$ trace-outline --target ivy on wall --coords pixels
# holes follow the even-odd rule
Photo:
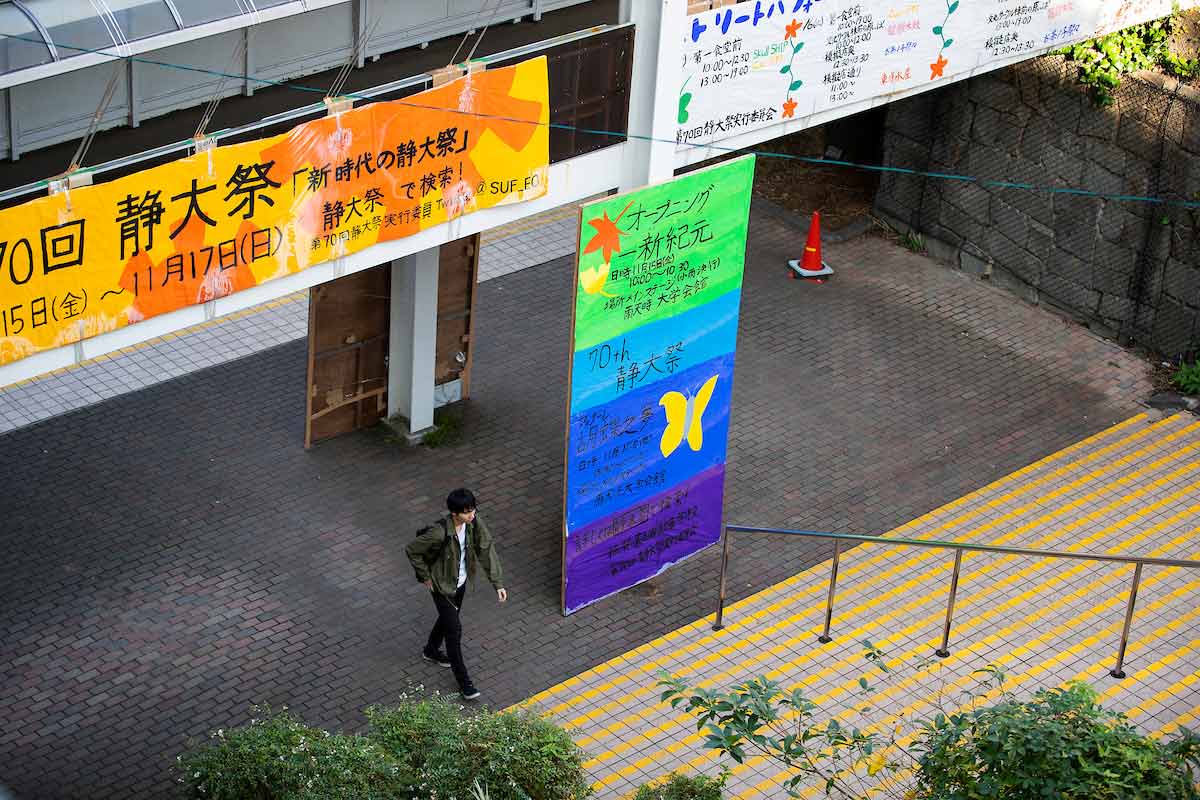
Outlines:
[[[1119,84],[1121,76],[1139,70],[1159,68],[1180,78],[1193,78],[1200,74],[1200,59],[1183,57],[1172,52],[1169,41],[1179,16],[1172,16],[1134,26],[1094,39],[1072,45],[1058,52],[1077,65],[1079,82],[1089,88],[1094,102],[1101,107],[1111,106],[1114,101],[1113,93]]]

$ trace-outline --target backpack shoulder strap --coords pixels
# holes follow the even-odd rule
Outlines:
[[[437,553],[437,556],[435,560],[440,560],[444,555],[446,549],[449,545],[450,539],[450,527],[447,518],[443,517],[438,520],[444,531],[444,535],[442,543]]]

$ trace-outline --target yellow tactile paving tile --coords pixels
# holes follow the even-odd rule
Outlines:
[[[1200,721],[1200,705],[1198,707],[1186,713],[1169,723],[1160,728],[1153,731],[1151,735],[1160,736],[1169,736],[1175,734],[1181,727],[1187,727],[1194,730],[1197,726],[1197,722]]]
[[[1093,655],[1092,662],[1102,661],[1107,653],[1105,635],[1112,637],[1120,627],[1123,596],[1113,595],[1084,613],[1070,615],[1066,621],[1042,633],[1034,641],[987,660],[1004,666],[1023,657],[1037,646],[1058,645],[1050,650],[1051,658],[1033,667],[1032,676],[1044,673],[1083,650],[1099,648]],[[1131,642],[1129,652],[1131,656],[1147,642],[1152,642],[1175,634],[1177,626],[1194,622],[1200,611],[1194,611],[1170,621],[1151,634]],[[1193,598],[1200,589],[1194,582],[1177,587],[1164,599],[1156,599],[1144,606],[1143,614],[1155,612],[1171,602]],[[1103,611],[1112,618],[1100,632],[1093,629],[1090,635],[1076,646],[1063,649],[1061,639],[1066,635],[1082,635],[1081,623],[1095,619]],[[945,663],[952,664],[957,659],[985,647],[990,643],[1003,642],[1016,629],[1011,626],[995,632],[957,654]],[[1103,577],[1075,591],[1066,600],[1080,601],[1093,596],[1109,580]],[[1151,597],[1156,585],[1169,581],[1176,571],[1165,570],[1161,574],[1143,583],[1143,597]],[[1021,622],[1028,627],[1046,615],[1047,608],[1037,608]],[[1196,530],[1192,530],[1160,550],[1177,548],[1180,542],[1194,543]],[[1074,677],[1095,679],[1103,670],[1093,665],[1089,670]],[[844,695],[852,686],[844,685],[817,700],[837,699],[837,691]],[[1010,676],[1009,687],[1025,682],[1029,677],[1023,673],[1017,673]],[[702,766],[706,761],[703,756],[689,764],[693,767]],[[842,721],[853,721],[853,713],[842,712]],[[735,768],[736,775],[759,762],[752,760],[747,767]],[[1062,607],[1063,599],[1048,608]],[[919,709],[911,706],[906,709],[908,713]],[[968,674],[959,680],[970,680]],[[893,663],[903,660],[897,657]]]
[[[1100,629],[1095,629],[1070,647],[1054,649],[1051,655],[1023,671],[1008,671],[1005,689],[1018,690],[1033,679],[1049,674],[1078,654],[1105,643],[1105,636],[1119,630],[1120,619]],[[1027,654],[1036,652],[1037,645],[1044,646],[1056,637],[1075,631],[1079,636],[1077,621],[1071,620],[1043,633],[1032,642],[990,661],[1002,668],[1008,668]],[[786,777],[786,772],[772,772],[753,785],[732,795],[739,798],[770,796],[770,789]],[[931,709],[932,703],[928,694],[920,693],[916,701],[893,709],[894,713],[908,718]],[[1171,635],[1173,624],[1167,624],[1129,643],[1131,648],[1143,646]],[[967,672],[947,683],[943,690],[943,698],[970,687],[975,680]],[[755,768],[764,765],[765,759],[757,756],[734,768],[733,775],[735,782],[739,776],[754,773]],[[898,692],[914,687],[922,675],[918,674],[881,693],[883,702]],[[1110,601],[1096,605],[1083,615],[1083,619],[1090,620],[1113,608],[1114,603]],[[864,722],[850,709],[836,716],[844,724],[860,724]],[[1182,588],[1151,606],[1157,608],[1186,594],[1190,589]],[[1072,679],[1095,680],[1097,670],[1093,669],[1056,682],[1062,684]],[[1189,622],[1200,618],[1200,610],[1194,610],[1180,619]],[[957,657],[953,656],[941,665],[951,668]],[[698,767],[703,765],[702,759],[695,759],[687,766]],[[873,729],[871,725],[863,724],[864,731]],[[1073,597],[1083,597],[1083,592],[1075,592]],[[993,634],[992,640],[1000,634]]]
[[[658,702],[657,674],[664,669],[702,686],[724,686],[761,674],[798,687],[846,721],[861,725],[850,699],[865,668],[858,643],[865,638],[880,644],[895,664],[928,655],[939,642],[947,592],[949,552],[878,547],[873,541],[843,554],[829,645],[815,642],[823,622],[828,566],[819,565],[727,608],[725,630],[713,633],[707,616],[528,699],[574,731],[578,742],[595,755],[587,764],[600,797],[621,797],[638,783],[674,769],[715,771],[717,759],[702,747],[693,719]],[[1078,675],[1094,682],[1114,708],[1125,709],[1147,730],[1168,731],[1195,719],[1200,702],[1194,668],[1200,631],[1200,576],[1174,567],[1145,570],[1126,657],[1127,679],[1105,683],[1123,618],[1131,567],[992,554],[969,554],[964,558],[949,658],[940,662],[942,671],[958,669],[950,685],[971,681],[970,670],[988,661],[1003,665],[1016,690],[1065,682]],[[886,535],[1012,544],[1027,547],[1191,558],[1200,529],[1200,422],[1184,414],[1159,419],[1140,414],[901,526]],[[732,797],[770,797],[782,776],[762,759],[750,759],[733,771]],[[929,695],[926,674],[919,672],[875,699],[917,712]]]
[[[871,618],[868,622],[848,632],[839,632],[839,638],[845,641],[858,642],[865,638],[888,650],[924,632],[937,630],[945,600],[946,587],[942,586],[934,593],[919,596],[888,614]],[[811,657],[809,651],[794,661],[780,662],[776,659],[803,642],[811,642],[821,628],[813,626],[801,630],[799,635],[753,655],[731,668],[707,676],[696,685],[706,688],[730,683],[745,675],[754,673],[756,667],[771,667],[765,674],[772,679],[781,679],[802,660]],[[983,627],[983,623],[1088,569],[1086,562],[1079,562],[1051,581],[1039,583],[1002,603],[986,606],[983,614],[960,621],[956,629],[961,637]],[[1040,569],[1050,566],[1051,560],[1040,560],[995,583],[983,584],[980,590],[964,597],[957,607],[959,611],[981,604],[981,600],[1006,588],[1019,587]],[[593,746],[620,727],[627,727],[662,711],[653,705],[648,705],[637,713],[575,740],[583,747]],[[855,652],[799,680],[799,685],[808,686],[846,670],[852,670],[860,660]],[[919,616],[909,625],[880,638],[889,623],[924,605],[930,606],[933,615]],[[629,744],[614,746],[588,764],[594,767],[621,754],[630,748]],[[688,721],[685,715],[672,715],[654,730],[665,731],[674,723],[683,724]],[[971,586],[973,578],[982,577],[994,564],[983,570],[964,573],[960,586]],[[1198,530],[1189,530],[1170,543],[1174,546],[1185,545],[1193,541]],[[569,727],[582,729],[589,721],[585,718],[576,718],[565,722]],[[1089,586],[1094,590],[1108,582],[1108,577],[1093,581]],[[1132,545],[1149,534],[1145,532],[1122,543]],[[914,650],[892,660],[898,663],[916,654]],[[639,695],[653,694],[656,690],[652,686],[638,690]],[[696,671],[678,670],[675,675],[689,675]],[[859,615],[850,611],[843,618],[854,619]]]
[[[1042,459],[985,487],[936,509],[891,531],[888,535],[933,538],[932,534],[942,534],[982,513],[978,509],[952,518],[936,527],[917,532],[913,531],[972,502],[977,501],[1035,473],[1040,469],[1075,454],[1089,445],[1108,438],[1146,421],[1146,415],[1140,414]],[[705,627],[710,620],[703,618],[624,655],[529,698],[525,704],[544,704],[557,694],[569,692],[592,678],[615,671],[617,667],[647,652],[660,651],[664,645]],[[1136,430],[1130,435],[1119,439],[1092,453],[1005,493],[989,498],[984,505],[993,508],[1067,473],[1072,469],[1093,461],[1175,422],[1178,418],[1170,418]],[[792,578],[729,607],[729,611],[746,607],[772,594],[780,595],[781,599],[742,622],[726,625],[726,633],[735,632],[739,625],[749,626],[797,600],[789,591],[807,578],[824,572],[827,568],[822,565],[798,574]],[[587,698],[612,689],[623,680],[629,680],[626,674],[619,671],[615,681],[574,694],[571,700],[547,710],[555,715],[582,697]],[[847,578],[883,563],[888,554],[881,553],[841,573]],[[926,551],[908,564],[931,560],[933,556]],[[814,596],[821,594],[818,587],[808,593]],[[646,667],[651,670],[660,664],[651,664]],[[690,647],[679,652],[692,652]]]
[[[709,664],[758,641],[769,640],[785,628],[812,614],[807,608],[799,613],[785,617],[769,627],[754,632],[676,671],[679,675],[691,675]],[[566,720],[568,726],[579,727],[591,720],[597,720],[604,711],[628,703],[632,698],[654,695],[653,686],[642,686],[599,708],[590,709],[586,714]],[[1167,501],[1193,494],[1198,486],[1190,486],[1171,494],[1157,502],[1149,504],[1091,537],[1121,525],[1128,525],[1166,505]],[[860,594],[880,584],[885,576],[894,574],[917,559],[912,559],[873,578],[855,585],[852,590]],[[1000,558],[986,569],[966,573],[962,579],[963,585],[972,585],[979,578],[1001,565],[1011,563],[1016,557]],[[917,594],[915,599],[900,610],[907,611],[932,601],[940,602],[946,589],[944,585],[931,594]],[[874,607],[876,601],[869,599],[850,610],[839,613],[835,620],[841,622],[852,619]],[[778,642],[758,657],[766,657],[799,641],[808,639],[811,632],[805,628],[796,636],[782,642]],[[893,587],[892,591],[900,594],[917,589],[928,581],[921,575]],[[1075,529],[1075,522],[1057,528],[1054,533],[1026,544],[1032,547],[1046,546],[1057,534]],[[1186,461],[1183,466],[1168,475],[1177,475],[1200,468],[1200,464]],[[1106,510],[1139,497],[1143,492],[1134,492],[1101,509]],[[1041,516],[1037,520],[1046,525],[1054,521],[1062,511],[1058,510]],[[1160,465],[1182,456],[1173,452],[1151,464]],[[893,612],[873,620],[873,626],[877,626],[897,615]],[[586,745],[595,740],[606,731],[602,729],[599,733],[585,737],[579,743]],[[857,629],[849,635],[857,640],[871,631],[865,629]],[[596,689],[606,691],[612,688],[614,681]],[[1127,549],[1146,536],[1126,542]],[[937,558],[926,551],[924,562]],[[1010,581],[1029,572],[1033,567],[1028,567]],[[993,591],[1003,584],[997,584],[983,591]],[[584,696],[593,696],[597,690],[590,690]],[[972,600],[969,596],[962,601],[966,604]],[[844,577],[839,584],[846,586]],[[728,677],[725,672],[717,677]],[[1077,545],[1070,549],[1083,549]],[[1037,562],[1043,566],[1049,562]],[[550,713],[562,713],[552,709]]]
[[[1105,575],[1046,606],[1036,607],[1028,601],[1047,590],[1049,583],[1036,585],[991,612],[998,613],[1008,607],[1023,605],[1030,610],[1017,622],[992,631],[983,638],[952,654],[948,664],[966,660],[966,656],[986,652],[990,646],[1006,642],[1019,630],[1031,628],[1046,616],[1047,611],[1085,603],[1112,581]],[[1054,642],[1078,630],[1080,621],[1093,619],[1103,611],[1120,611],[1124,598],[1114,595],[1042,633],[1031,642],[989,661],[1003,666],[1024,653],[1032,652],[1035,645]],[[685,746],[698,744],[703,738],[690,729],[686,715],[676,715],[655,729],[655,733],[666,733],[673,728],[688,731],[682,738],[673,734],[667,748],[649,754],[598,779],[598,785],[603,786],[656,762],[661,757]],[[906,629],[876,643],[890,653],[889,667],[896,668],[932,650],[933,642]],[[855,692],[862,667],[850,671],[851,676],[810,699],[822,706],[831,708]],[[838,667],[862,664],[856,653],[833,665],[798,677],[787,684],[807,688],[821,685],[821,681],[845,673]],[[766,677],[786,682],[814,654],[806,652],[790,662],[766,661],[772,668],[764,673]],[[882,706],[898,692],[917,685],[920,677],[920,672],[875,696],[873,703]],[[1149,597],[1156,586],[1167,580],[1173,571],[1165,571],[1143,582],[1142,597]],[[714,760],[712,754],[704,753],[685,764],[685,768],[697,769]],[[762,763],[762,759],[751,758],[744,764],[734,768],[734,776],[739,775]],[[855,709],[851,706],[836,716],[841,723],[855,722]],[[721,685],[759,674],[751,668],[735,676],[727,675]],[[1145,605],[1148,612],[1162,607],[1164,601],[1156,600]],[[1077,652],[1080,648],[1070,648],[1054,656],[1060,659]],[[609,760],[607,754],[589,763],[589,769]],[[1105,630],[1116,630],[1121,620],[1118,614]],[[915,704],[896,711],[910,714],[919,709]],[[1196,587],[1181,587],[1172,595],[1194,591]],[[1181,540],[1193,540],[1197,531],[1189,531]],[[897,654],[894,649],[906,643],[911,646]],[[969,672],[958,680],[965,684],[971,681]],[[977,627],[977,619],[964,624],[964,628]],[[1200,616],[1199,610],[1181,619],[1186,620]],[[1095,642],[1097,633],[1084,641]],[[923,627],[931,633],[929,619]],[[1131,655],[1137,643],[1130,642]],[[705,681],[702,685],[710,686],[714,681]]]

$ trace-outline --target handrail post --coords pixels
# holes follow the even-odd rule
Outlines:
[[[719,591],[719,603],[716,615],[715,621],[712,627],[713,631],[720,631],[723,627],[723,612],[726,596],[726,585],[727,567],[729,558],[730,544],[730,532],[727,526],[723,528],[723,541]]]
[[[826,608],[823,634],[817,638],[820,643],[828,643],[832,640],[830,634],[831,618],[840,558],[841,540],[835,540],[835,547],[832,561]]]
[[[948,644],[952,622],[955,601],[959,578],[963,551],[956,547],[954,563],[950,586],[941,647],[934,652],[939,658],[945,658],[949,656]]]
[[[1125,678],[1126,674],[1123,670],[1123,664],[1133,615],[1143,566],[1143,562],[1137,561],[1135,567],[1132,583],[1129,594],[1123,628],[1117,652],[1115,666],[1109,673],[1111,677],[1119,679]]]

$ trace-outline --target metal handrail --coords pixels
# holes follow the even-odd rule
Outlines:
[[[625,27],[633,23],[599,25],[491,54],[474,60],[488,64],[535,53],[556,46]],[[323,100],[271,115],[243,125],[219,130],[208,135],[205,139],[213,141],[241,136],[260,129],[318,114],[326,114],[327,108]],[[97,175],[101,173],[124,168],[176,152],[186,151],[196,146],[196,140],[189,138],[111,160],[92,167],[78,168],[77,173]],[[376,97],[416,86],[427,88],[433,83],[430,72],[415,75],[353,92],[346,95],[359,100],[371,100]],[[0,192],[0,203],[47,189],[51,179],[43,179]]]
[[[1123,628],[1111,676],[1120,679],[1126,676],[1123,667],[1130,628],[1143,569],[1145,565],[1200,569],[1200,561],[1102,553],[1086,553],[938,540],[925,540],[854,534],[848,534],[733,525],[724,527],[720,581],[719,602],[712,630],[722,630],[726,595],[731,533],[736,532],[787,535],[833,540],[835,544],[826,603],[824,630],[817,640],[823,643],[831,642],[830,629],[842,543],[847,541],[941,549],[951,549],[955,551],[941,645],[934,653],[942,659],[950,655],[948,647],[963,555],[964,551],[997,553],[1045,558],[1132,563],[1135,567],[1128,598]]]

